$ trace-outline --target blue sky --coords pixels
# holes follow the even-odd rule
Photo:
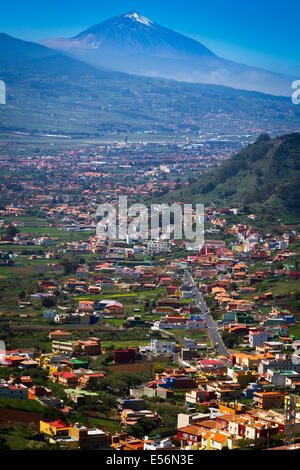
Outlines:
[[[98,0],[11,0],[1,4],[0,17],[0,31],[25,40],[38,41],[52,37],[71,37],[88,27],[114,16],[135,10],[152,20],[164,26],[195,38],[219,55],[229,59],[283,73],[288,73],[300,79],[300,46],[299,42],[300,18],[300,4],[299,0],[175,0],[125,0],[114,0],[110,2]]]

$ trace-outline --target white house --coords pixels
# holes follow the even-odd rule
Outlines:
[[[176,342],[161,341],[154,339],[152,339],[149,345],[140,347],[140,352],[143,353],[164,354],[168,354],[172,353],[176,351]]]

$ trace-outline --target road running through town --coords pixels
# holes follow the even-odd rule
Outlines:
[[[230,355],[225,346],[223,342],[220,334],[219,334],[217,326],[210,313],[204,301],[202,296],[196,287],[195,282],[191,274],[187,269],[184,273],[186,283],[192,287],[193,294],[200,309],[201,313],[204,317],[206,326],[208,331],[208,334],[213,346],[219,354],[223,355],[228,357]]]

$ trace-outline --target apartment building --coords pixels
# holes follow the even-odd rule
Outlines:
[[[272,391],[268,392],[254,392],[253,397],[254,403],[256,403],[257,407],[261,409],[275,408],[279,408],[283,407],[286,394],[287,393],[276,392],[274,391],[270,392]]]
[[[300,361],[293,358],[292,355],[282,355],[276,354],[275,358],[265,359],[261,360],[258,366],[258,372],[261,374],[265,374],[268,369],[273,370],[277,370],[281,371],[286,370],[291,371],[295,371],[300,374]]]

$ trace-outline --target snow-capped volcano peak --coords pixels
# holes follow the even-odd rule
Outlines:
[[[154,23],[145,17],[141,15],[134,11],[132,11],[125,15],[123,15],[127,18],[131,18],[131,19],[148,26],[152,26],[153,24]]]
[[[101,69],[109,69],[139,75],[154,77],[161,77],[181,81],[218,84],[238,88],[261,91],[265,93],[286,94],[292,80],[275,76],[269,72],[240,64],[219,57],[201,43],[196,40],[164,27],[133,10],[121,15],[108,19],[88,28],[71,38],[55,38],[46,40],[41,43],[51,49],[61,50],[70,55]],[[274,86],[267,85],[271,80]]]

